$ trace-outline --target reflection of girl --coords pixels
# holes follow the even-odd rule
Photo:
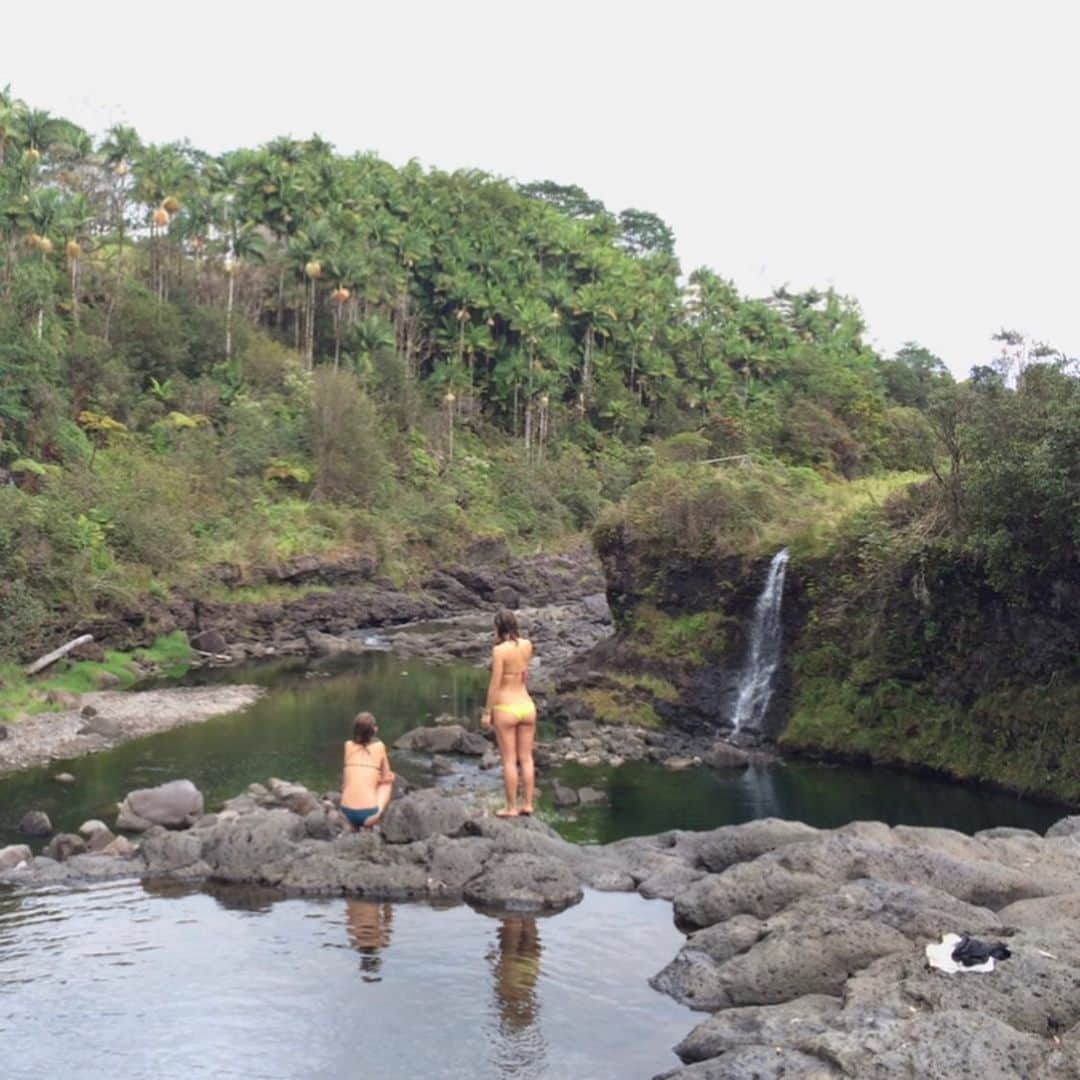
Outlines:
[[[391,771],[385,745],[375,737],[379,728],[371,713],[361,712],[355,718],[353,736],[344,746],[344,764],[341,803],[341,811],[355,829],[361,827],[371,828],[380,821],[391,797],[394,775]]]
[[[484,726],[494,725],[503,767],[506,807],[496,813],[501,818],[532,814],[535,777],[532,753],[536,727],[536,707],[526,688],[527,669],[534,653],[531,641],[520,637],[517,621],[513,612],[503,609],[494,617],[497,642],[492,651],[491,677],[482,722]],[[519,766],[523,790],[523,801],[519,809],[517,802]]]
[[[540,969],[541,948],[535,918],[528,916],[514,916],[501,919],[498,931],[499,951],[495,963],[495,988],[503,1027],[517,1033],[536,1023],[538,1005],[536,994],[536,984]]]
[[[390,945],[393,909],[391,904],[349,898],[346,902],[346,930],[351,943],[362,955],[361,966],[367,972],[377,972],[382,964],[378,953]]]

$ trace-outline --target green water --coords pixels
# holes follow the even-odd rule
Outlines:
[[[269,688],[266,696],[245,712],[134,741],[113,750],[0,779],[0,844],[17,842],[16,825],[26,809],[45,809],[58,830],[73,830],[91,816],[113,823],[117,802],[127,791],[181,777],[190,778],[204,793],[210,810],[251,783],[273,776],[300,781],[316,791],[336,789],[340,781],[341,750],[355,712],[364,708],[376,714],[387,745],[411,727],[428,723],[441,712],[477,718],[485,686],[485,671],[462,664],[434,665],[374,653],[331,666],[308,665],[303,659],[196,673],[186,683],[254,682]],[[703,768],[672,772],[656,765],[629,763],[616,769],[569,766],[541,773],[540,813],[570,839],[600,843],[675,828],[698,829],[774,816],[801,820],[820,827],[834,827],[855,819],[948,827],[969,833],[1003,824],[1043,831],[1067,810],[900,772],[789,761],[738,772],[716,772]],[[542,791],[556,777],[575,787],[590,786],[608,792],[608,805],[556,812]],[[432,783],[425,759],[393,753],[394,768],[415,783]],[[50,778],[61,770],[74,773],[77,783],[64,787]],[[473,776],[475,765],[462,762],[463,776]]]

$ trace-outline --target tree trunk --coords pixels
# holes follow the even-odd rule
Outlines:
[[[234,263],[229,274],[227,302],[225,346],[225,358],[227,363],[231,358],[232,352],[232,331],[235,289],[235,281],[236,267]]]

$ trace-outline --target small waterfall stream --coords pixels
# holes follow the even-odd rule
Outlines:
[[[764,587],[756,603],[751,628],[750,646],[745,664],[739,680],[737,698],[732,717],[733,736],[744,729],[758,731],[764,718],[772,695],[773,678],[781,657],[782,639],[781,611],[785,574],[789,556],[786,548],[779,551],[772,559]]]

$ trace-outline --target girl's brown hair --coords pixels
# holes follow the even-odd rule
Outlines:
[[[374,738],[376,729],[376,720],[370,712],[359,712],[354,719],[353,741],[359,745],[366,747]]]
[[[494,622],[498,643],[510,640],[518,641],[519,636],[519,628],[515,614],[506,608],[496,614]]]

